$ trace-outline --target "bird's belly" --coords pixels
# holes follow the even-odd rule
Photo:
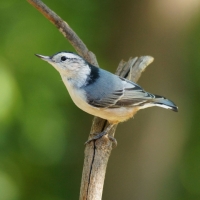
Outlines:
[[[81,90],[79,91],[69,88],[68,89],[69,93],[73,101],[76,105],[78,107],[84,111],[92,115],[97,116],[101,118],[105,119],[113,123],[117,123],[128,120],[130,118],[138,111],[137,107],[129,107],[111,108],[100,108],[94,107],[88,104],[86,98],[84,94]]]
[[[99,114],[100,115],[96,115],[104,119],[107,119],[109,122],[116,123],[122,122],[127,120],[133,117],[133,116],[137,111],[138,109],[137,108],[120,107],[121,108],[116,108],[112,109],[108,108],[100,109]]]

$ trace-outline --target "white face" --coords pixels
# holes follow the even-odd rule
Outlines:
[[[61,62],[65,63],[64,62],[68,60],[68,61],[71,60],[83,60],[79,55],[69,52],[60,52],[56,54],[55,53],[52,57],[51,55],[51,60],[57,63]]]
[[[85,60],[84,60],[79,56],[75,54],[66,52],[60,52],[50,57],[50,61],[47,61],[56,68],[60,73],[65,73],[66,71],[67,75],[69,73],[77,72],[83,64],[84,66],[85,64]]]
[[[52,56],[47,56],[37,55],[37,56],[51,64],[60,74],[60,75],[68,80],[72,80],[74,82],[80,82],[83,84],[89,74],[90,74],[91,70],[88,65],[88,64],[83,58],[76,54],[69,52],[60,52],[56,54],[55,54]]]

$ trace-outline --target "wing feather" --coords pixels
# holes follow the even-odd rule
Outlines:
[[[132,106],[130,107],[141,105],[144,103],[149,101],[155,98],[156,97],[152,94],[146,92],[138,85],[126,79],[119,77],[119,78],[121,82],[121,88],[115,89],[110,92],[106,91],[106,95],[103,95],[99,98],[93,99],[89,99],[88,103],[93,106],[100,108],[110,108],[127,107]]]

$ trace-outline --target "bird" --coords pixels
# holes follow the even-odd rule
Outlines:
[[[156,95],[145,91],[142,87],[135,83],[131,81],[116,75],[96,66],[92,65],[79,55],[75,53],[67,51],[62,51],[55,54],[51,56],[47,56],[36,54],[35,55],[50,64],[59,72],[63,82],[67,89],[75,105],[87,113],[99,117],[108,121],[109,125],[105,130],[100,133],[98,133],[91,139],[86,142],[87,143],[93,140],[96,140],[102,137],[108,133],[110,129],[112,129],[114,125],[127,120],[131,118],[141,109],[156,106],[178,112],[178,107],[170,100],[162,96]]]

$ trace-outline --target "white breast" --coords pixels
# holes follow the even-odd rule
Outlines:
[[[88,113],[94,115],[94,111],[93,110],[97,111],[99,110],[98,108],[94,108],[87,103],[87,100],[85,94],[84,96],[84,91],[82,89],[78,89],[71,84],[70,83],[70,82],[66,80],[66,79],[62,77],[64,83],[73,101],[76,105],[78,107]]]

